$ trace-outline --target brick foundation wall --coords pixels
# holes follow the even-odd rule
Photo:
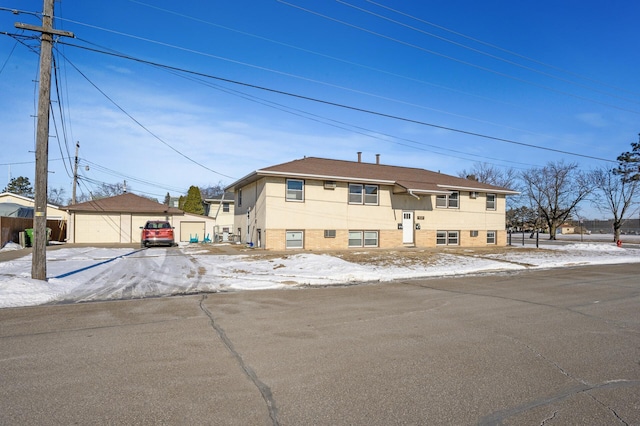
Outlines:
[[[348,249],[348,230],[336,230],[336,236],[331,238],[325,238],[324,230],[308,229],[304,231],[304,250],[341,250]],[[459,230],[459,247],[492,247],[507,246],[507,234],[505,230],[496,232],[496,244],[486,244],[486,231],[479,231],[477,237],[471,237],[470,230]],[[262,247],[268,250],[286,250],[286,229],[271,229],[264,232],[263,243]],[[403,247],[402,238],[402,230],[380,230],[379,235],[379,248],[389,249]],[[416,230],[414,234],[415,247],[436,248],[436,230]]]

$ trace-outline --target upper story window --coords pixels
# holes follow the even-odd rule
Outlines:
[[[459,191],[455,191],[449,194],[436,195],[436,208],[459,208]]]
[[[486,197],[486,209],[489,210],[496,210],[496,194],[487,194]]]
[[[349,184],[349,204],[357,204],[374,205],[378,205],[378,193],[379,189],[377,185]]]
[[[364,186],[365,192],[364,204],[369,205],[377,205],[378,203],[378,186],[376,185],[366,185]]]
[[[286,184],[287,187],[286,192],[286,201],[304,201],[304,181],[296,179],[287,179]]]
[[[242,205],[242,189],[238,189],[238,207],[241,207]]]
[[[228,203],[223,203],[222,206],[222,211],[226,213],[228,213],[230,210],[230,204]]]

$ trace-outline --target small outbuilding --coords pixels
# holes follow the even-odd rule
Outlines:
[[[139,243],[141,239],[140,228],[149,220],[168,220],[175,229],[176,241],[201,241],[213,232],[214,220],[206,216],[191,214],[185,212],[175,207],[171,207],[132,193],[126,193],[121,195],[70,205],[65,208],[69,215],[68,243],[94,243],[98,244],[113,243]]]

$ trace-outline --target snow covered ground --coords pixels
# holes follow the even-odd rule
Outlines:
[[[426,277],[432,277],[582,265],[640,263],[640,249],[637,244],[628,244],[619,247],[609,242],[570,242],[563,244],[542,244],[543,250],[535,250],[531,240],[527,239],[525,248],[480,254],[474,252],[454,254],[445,252],[433,252],[425,262],[405,262],[401,257],[388,259],[385,263],[352,263],[330,255],[304,252],[282,256],[224,255],[213,255],[196,245],[187,245],[176,248],[133,249],[120,248],[65,247],[47,252],[47,281],[30,279],[32,258],[29,254],[14,260],[0,261],[0,308],[56,303],[139,298],[205,292],[292,288],[306,286],[320,286]],[[8,244],[2,251],[20,249],[17,245]]]

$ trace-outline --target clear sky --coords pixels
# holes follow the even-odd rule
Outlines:
[[[104,2],[65,0],[55,2],[55,28],[74,32],[76,39],[60,38],[54,52],[57,68],[52,93],[54,119],[51,124],[49,187],[64,188],[70,198],[75,142],[80,142],[81,194],[92,190],[100,183],[126,182],[131,191],[156,197],[185,194],[189,186],[226,185],[257,169],[308,156],[355,160],[360,150],[364,161],[373,162],[377,153],[385,164],[425,168],[455,175],[479,162],[522,170],[561,160],[578,163],[584,170],[609,165],[638,138],[640,111],[639,2],[624,0],[499,1],[441,0],[426,1],[356,0],[250,0],[214,1],[116,0]],[[34,182],[35,123],[38,67],[37,40],[0,34],[0,187],[12,177],[25,176]],[[0,32],[29,36],[34,34],[14,28],[15,21],[40,26],[39,17],[26,13],[16,15],[5,9],[40,13],[43,0],[0,0]]]

